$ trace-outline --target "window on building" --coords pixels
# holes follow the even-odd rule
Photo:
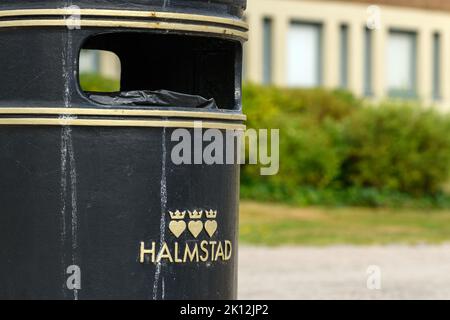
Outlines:
[[[263,19],[263,83],[267,85],[272,84],[272,57],[273,37],[272,33],[273,28],[272,19],[267,17]]]
[[[339,66],[340,70],[339,69],[340,75],[340,87],[343,88],[347,88],[348,86],[348,69],[349,65],[348,61],[349,55],[349,32],[348,25],[343,24],[345,25],[341,25],[340,30],[340,62]]]
[[[373,76],[373,31],[367,27],[365,28],[364,45],[364,92],[365,96],[373,96],[373,81],[372,83]]]
[[[389,35],[387,50],[387,68],[386,72],[387,76],[387,82],[389,95],[393,97],[397,97],[412,98],[416,96],[416,67],[417,59],[416,46],[417,48],[416,34],[411,32],[397,31],[391,31]]]
[[[288,53],[287,66],[288,86],[311,87],[316,87],[321,85],[322,46],[321,41],[322,26],[319,24],[292,22],[288,34]]]
[[[441,36],[439,33],[435,33],[433,37],[433,96],[434,100],[439,100],[441,97]]]
[[[96,50],[81,50],[80,55],[80,73],[98,73],[99,69],[100,59],[100,51]]]

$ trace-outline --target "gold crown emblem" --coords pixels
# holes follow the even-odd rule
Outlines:
[[[186,211],[181,212],[178,210],[174,212],[169,211],[169,212],[171,219],[176,220],[181,220],[185,218],[186,212]]]
[[[203,211],[199,211],[195,210],[193,212],[189,211],[188,210],[189,214],[189,217],[192,219],[201,219],[203,214]]]
[[[206,217],[209,219],[215,219],[217,216],[217,211],[209,210],[211,211],[206,211]]]

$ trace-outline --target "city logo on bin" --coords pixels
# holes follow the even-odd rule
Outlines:
[[[186,215],[186,211],[182,212],[178,210],[174,212],[169,211],[171,221],[169,225],[169,229],[174,236],[178,239],[187,229],[194,238],[198,238],[202,231],[206,232],[211,239],[216,232],[218,227],[217,221],[215,220],[217,216],[217,211],[210,210],[208,211],[188,211],[189,218],[190,220],[188,224],[184,221]],[[207,220],[205,222],[201,221],[204,214]]]
[[[169,211],[170,222],[168,228],[174,240],[172,243],[166,241],[161,243],[154,241],[149,246],[145,242],[141,242],[140,251],[140,263],[159,263],[163,261],[174,263],[227,261],[231,259],[233,250],[232,242],[229,240],[218,241],[214,239],[218,231],[218,224],[217,220],[218,210],[182,210]],[[178,242],[181,238],[185,242]],[[199,240],[205,238],[209,240]]]

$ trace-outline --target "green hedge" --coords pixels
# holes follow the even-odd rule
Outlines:
[[[111,92],[120,91],[120,84],[118,80],[111,79],[100,76],[102,75],[91,73],[81,73],[80,76],[80,83],[81,87],[84,91],[99,92]]]
[[[247,85],[244,89],[244,110],[248,117],[248,128],[280,128],[280,173],[275,176],[260,176],[258,166],[246,165],[242,171],[242,197],[260,200],[275,200],[301,204],[395,206],[450,206],[450,197],[443,192],[443,186],[449,180],[450,166],[450,117],[441,113],[412,104],[384,103],[380,105],[366,105],[346,92],[321,90],[283,89]]]

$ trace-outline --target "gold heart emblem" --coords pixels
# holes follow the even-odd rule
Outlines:
[[[200,221],[190,221],[188,225],[189,230],[194,237],[197,238],[200,233],[202,232],[203,228],[203,223]]]
[[[210,237],[212,237],[215,233],[217,230],[218,225],[216,221],[208,220],[205,224],[205,229]]]
[[[169,225],[169,230],[173,233],[176,238],[179,238],[181,235],[186,229],[186,222],[184,221],[171,221]]]

